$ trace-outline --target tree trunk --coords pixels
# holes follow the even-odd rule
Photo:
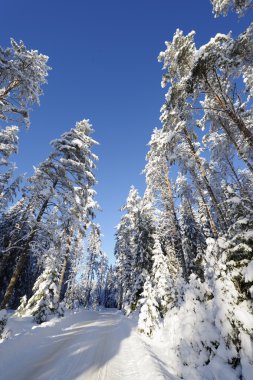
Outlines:
[[[59,282],[59,287],[58,302],[62,301],[61,300],[61,295],[63,287],[65,273],[66,271],[68,260],[68,255],[67,253],[64,257],[63,263],[62,265],[60,277]]]

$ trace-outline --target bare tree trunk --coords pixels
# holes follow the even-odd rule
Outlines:
[[[68,261],[68,257],[67,253],[64,257],[63,263],[62,265],[60,277],[59,282],[59,288],[58,301],[59,303],[61,299],[62,287],[63,289],[64,278],[67,266]]]

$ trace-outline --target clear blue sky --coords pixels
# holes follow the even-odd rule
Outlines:
[[[24,41],[28,48],[38,50],[50,57],[49,64],[52,68],[48,78],[48,85],[44,86],[44,95],[41,99],[41,106],[33,108],[30,131],[21,133],[20,149],[17,163],[20,171],[32,174],[32,166],[44,160],[50,151],[49,142],[67,130],[74,126],[75,122],[89,117],[95,129],[94,138],[101,142],[96,151],[100,158],[97,171],[98,187],[98,199],[104,211],[96,219],[101,225],[104,236],[103,241],[104,250],[112,257],[115,228],[120,218],[119,208],[124,202],[131,184],[133,184],[143,193],[146,180],[139,174],[144,167],[148,141],[153,129],[160,126],[159,111],[163,101],[165,92],[160,86],[162,73],[161,66],[157,61],[157,54],[164,49],[164,41],[171,39],[176,28],[180,28],[186,33],[192,30],[197,31],[196,40],[199,45],[205,43],[218,32],[225,33],[232,29],[234,35],[244,30],[251,20],[250,14],[240,20],[234,15],[224,18],[213,19],[209,0],[130,0],[126,1],[118,0],[42,0],[1,0],[1,35],[0,44],[5,47],[10,45],[10,37]]]

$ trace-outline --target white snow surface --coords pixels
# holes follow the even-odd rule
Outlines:
[[[16,379],[21,380],[71,380],[75,379],[100,380],[158,380],[163,379],[174,380],[178,379],[170,373],[159,351],[159,356],[152,349],[152,340],[143,338],[137,331],[137,324],[134,318],[127,318],[115,309],[105,309],[101,311],[80,310],[75,312],[69,312],[62,319],[54,318],[40,325],[35,325],[30,317],[18,318],[12,315],[8,321],[8,327],[11,331],[8,335],[13,336],[0,344],[0,380]]]

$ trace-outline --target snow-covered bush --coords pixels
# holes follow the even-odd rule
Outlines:
[[[252,303],[245,279],[246,274],[246,280],[251,279],[248,277],[249,259],[249,255],[252,256],[252,250],[245,240],[243,244],[240,240],[246,233],[240,233],[236,235],[234,229],[238,221],[232,226],[233,239],[229,239],[229,236],[220,238],[216,241],[212,239],[208,239],[208,246],[206,254],[206,259],[208,263],[206,267],[206,279],[209,283],[213,294],[212,306],[214,319],[214,323],[220,335],[220,339],[216,354],[222,364],[229,364],[242,379],[248,380],[253,372],[253,341],[252,337],[253,331],[253,312]]]
[[[153,331],[158,325],[159,320],[160,316],[159,310],[159,306],[156,300],[156,295],[154,290],[153,285],[149,277],[148,277],[144,285],[144,289],[142,293],[142,297],[140,300],[140,304],[142,304],[140,311],[138,326],[140,332],[142,332],[151,337]]]
[[[200,280],[195,274],[190,275],[188,284],[179,280],[175,284],[177,298],[167,312],[160,330],[156,329],[159,319],[157,312],[158,306],[154,295],[155,291],[149,280],[145,287],[145,294],[139,320],[139,329],[150,336],[153,332],[162,338],[166,343],[168,365],[179,378],[199,380],[205,379],[246,380],[252,379],[253,367],[253,310],[251,296],[252,292],[253,270],[252,249],[252,236],[250,224],[239,223],[244,228],[238,227],[238,221],[243,221],[239,217],[230,229],[231,240],[229,234],[218,239],[208,238],[204,261],[204,281]]]
[[[21,317],[25,312],[27,303],[28,299],[27,301],[27,297],[25,294],[24,296],[20,298],[20,304],[16,311],[16,315]]]
[[[228,347],[226,339],[217,323],[218,319],[217,313],[221,316],[217,309],[217,304],[209,286],[199,280],[196,276],[192,274],[187,285],[185,285],[185,293],[181,303],[168,311],[165,318],[164,327],[159,334],[166,340],[166,345],[168,361],[168,365],[179,378],[200,380],[205,379],[218,379],[237,380],[241,370],[237,368],[233,369],[232,361],[234,353],[232,349]],[[226,326],[228,325],[224,317],[223,321]]]
[[[25,315],[32,315],[35,321],[39,324],[48,320],[48,316],[52,314],[56,314],[59,316],[64,316],[64,311],[63,304],[59,305],[59,288],[58,290],[59,275],[57,271],[51,268],[46,268],[43,272],[38,278],[33,288],[34,294],[28,301],[24,309]]]
[[[253,278],[252,261],[249,261],[250,247],[246,242],[242,245],[238,234],[237,239],[229,239],[229,236],[223,236],[218,239],[208,238],[205,259],[204,271],[205,281],[201,282],[193,273],[190,277],[188,284],[184,284],[183,291],[177,305],[169,309],[165,317],[164,327],[160,333],[166,339],[167,345],[169,365],[174,371],[176,375],[186,379],[193,379],[200,380],[204,379],[251,380],[253,371],[253,313],[250,286]],[[233,226],[233,235],[235,238],[234,230],[235,226]],[[251,236],[248,230],[247,236]],[[251,237],[248,241],[249,245]]]

